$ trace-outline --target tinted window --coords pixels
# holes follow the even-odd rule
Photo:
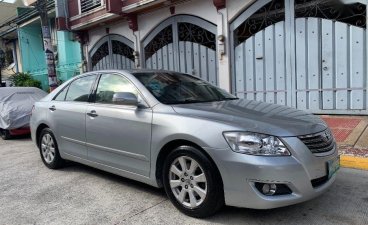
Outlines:
[[[72,82],[69,87],[65,100],[67,101],[71,101],[86,102],[88,101],[91,89],[96,77],[96,75],[90,75],[92,76],[88,76],[80,78]]]
[[[120,92],[130,92],[138,96],[138,94],[137,90],[133,84],[130,81],[123,77],[119,75],[111,74],[103,74],[100,79],[97,90],[96,97],[96,102],[98,103],[111,104],[113,103],[113,97],[115,93]]]
[[[202,80],[188,75],[177,73],[169,73],[132,73],[159,101],[165,104],[181,104],[190,103],[209,102],[230,100],[239,99],[225,91]]]

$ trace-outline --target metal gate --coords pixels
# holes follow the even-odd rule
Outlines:
[[[367,113],[367,46],[366,23],[366,6],[359,3],[345,5],[334,0],[258,0],[231,23],[233,58],[232,72],[234,93],[240,97],[284,105],[288,105],[315,113],[339,113],[360,114]]]
[[[153,30],[143,41],[143,60],[146,68],[171,70],[195,75],[213,84],[217,85],[218,81],[217,73],[216,36],[217,29],[215,25],[209,22],[197,17],[185,15],[177,15],[179,16],[174,16],[164,21]]]
[[[89,66],[90,70],[95,70],[118,69],[129,69],[134,68],[134,61],[133,50],[134,46],[133,42],[122,36],[114,34],[112,34],[104,37],[99,40],[94,46],[91,50],[89,54]]]

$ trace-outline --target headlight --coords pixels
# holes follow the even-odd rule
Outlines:
[[[225,132],[224,135],[225,138],[228,143],[233,151],[239,153],[251,155],[268,156],[289,156],[291,155],[286,146],[282,142],[281,140],[276,137],[268,135],[254,133],[248,132]]]

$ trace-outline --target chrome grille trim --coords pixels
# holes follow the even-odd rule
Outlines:
[[[298,137],[309,149],[313,154],[325,153],[326,152],[332,151],[335,147],[335,140],[332,133],[328,128],[324,131],[316,134],[300,136]]]

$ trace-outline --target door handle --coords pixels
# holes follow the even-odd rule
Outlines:
[[[48,108],[50,109],[48,110],[52,111],[52,112],[56,110],[56,107],[54,105]]]
[[[97,117],[98,115],[95,110],[90,111],[92,112],[87,113],[88,116],[93,117]]]

